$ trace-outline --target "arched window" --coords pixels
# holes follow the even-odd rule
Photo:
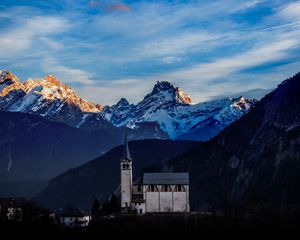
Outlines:
[[[185,192],[186,190],[184,185],[176,185],[175,190],[177,192]]]
[[[172,190],[170,186],[168,185],[165,185],[161,186],[161,191],[164,192],[172,192]]]
[[[149,193],[150,192],[158,192],[159,191],[157,186],[155,185],[149,185],[147,189]]]
[[[126,164],[124,162],[122,165],[122,169],[125,169],[126,168]]]
[[[129,164],[127,163],[126,165],[126,169],[129,169]]]

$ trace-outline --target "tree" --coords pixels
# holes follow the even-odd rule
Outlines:
[[[116,213],[120,211],[119,201],[118,200],[115,194],[113,194],[110,199],[109,202],[109,207],[110,213]]]
[[[116,213],[120,211],[119,201],[118,200],[114,193],[110,198],[106,199],[102,204],[100,212],[101,215],[106,215]]]
[[[92,218],[94,218],[98,216],[99,216],[100,212],[100,204],[97,198],[95,198],[92,206],[91,212]]]

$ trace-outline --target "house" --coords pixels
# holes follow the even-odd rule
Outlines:
[[[130,155],[127,138],[125,137],[124,151],[120,162],[121,180],[121,210],[123,213],[127,213],[131,212],[139,214],[151,213],[176,212],[190,212],[189,201],[189,175],[187,172],[177,173],[144,173],[140,182],[132,182],[132,163],[133,161]]]
[[[24,207],[26,203],[26,199],[25,198],[15,197],[11,197],[9,198],[0,198],[0,213],[1,219],[6,220],[12,221],[16,221],[21,222],[23,217],[23,213]]]
[[[91,217],[89,214],[82,210],[78,208],[68,208],[64,210],[63,214],[61,214],[59,219],[61,224],[65,226],[72,227],[87,227],[91,219]]]

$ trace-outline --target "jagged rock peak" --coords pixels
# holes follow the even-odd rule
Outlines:
[[[192,99],[187,95],[186,94],[186,93],[182,91],[182,89],[178,87],[176,92],[176,96],[177,102],[188,104],[191,104],[192,103]]]
[[[243,96],[241,96],[241,97],[237,99],[238,100],[234,102],[233,106],[238,109],[242,111],[248,111],[254,104],[258,102],[258,100],[253,98],[250,98],[248,99]]]
[[[48,76],[44,77],[43,81],[53,85],[59,86],[62,85],[66,85],[64,84],[57,79],[55,75],[46,75]]]
[[[20,83],[19,79],[10,71],[8,70],[0,70],[0,83],[4,82],[5,81],[9,80]]]
[[[167,81],[157,81],[157,82],[154,86],[153,91],[152,89],[152,94],[159,93],[157,92],[163,91],[174,90],[177,88],[174,85]]]
[[[190,104],[192,103],[192,99],[184,92],[183,92],[181,88],[177,87],[171,83],[167,81],[157,81],[150,95],[156,95],[162,93],[169,93],[172,100],[175,100],[177,103]],[[166,97],[165,99],[167,99]]]
[[[123,98],[122,98],[117,102],[117,106],[126,106],[130,105],[127,99]]]
[[[0,70],[0,95],[1,97],[5,96],[9,93],[13,91],[17,91],[20,90],[21,92],[25,92],[25,89],[18,79],[11,71],[7,70]]]

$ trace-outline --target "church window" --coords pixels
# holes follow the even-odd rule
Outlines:
[[[123,162],[122,167],[122,169],[125,169],[126,166]]]
[[[175,187],[175,191],[180,192],[185,192],[185,187],[182,185],[178,185]]]
[[[141,186],[138,186],[138,192],[139,192],[143,191],[141,190]]]
[[[171,192],[172,190],[170,186],[168,185],[164,185],[161,187],[161,191],[164,192]]]
[[[157,192],[158,191],[158,187],[154,185],[149,185],[148,190],[150,192]]]

